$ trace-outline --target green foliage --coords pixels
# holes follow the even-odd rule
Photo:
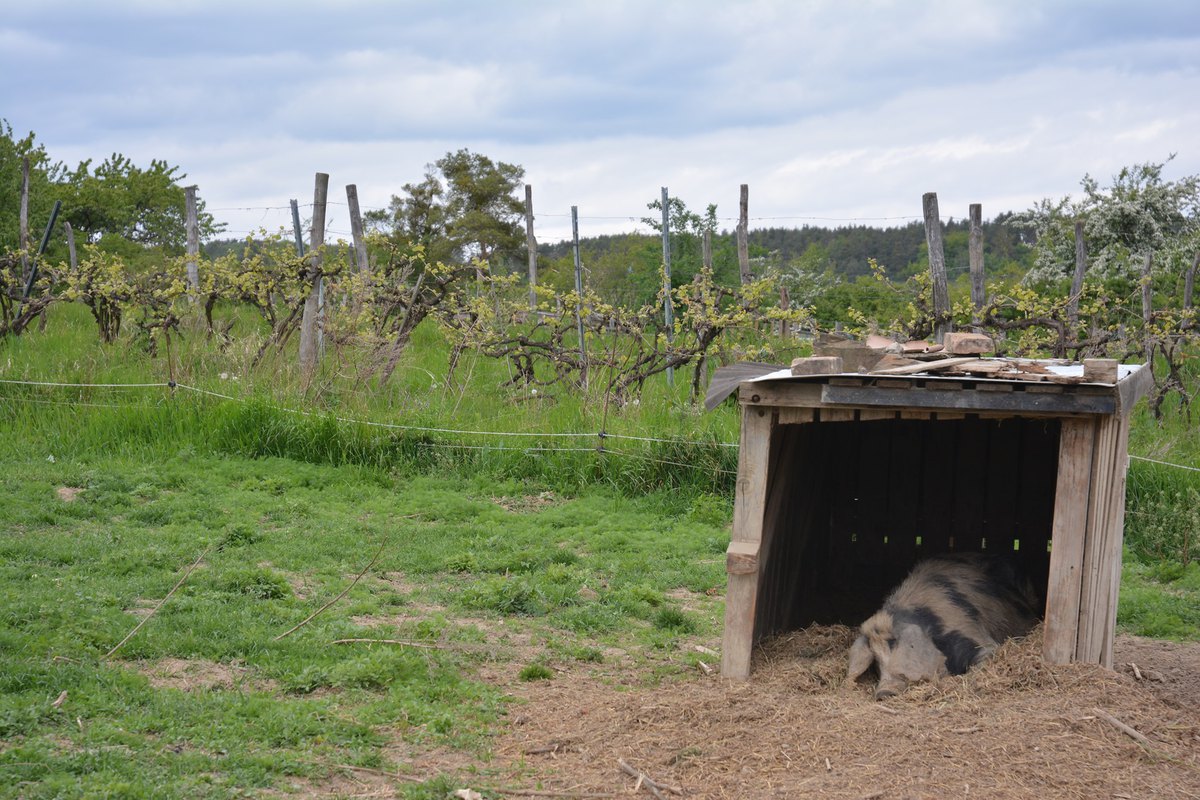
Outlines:
[[[524,246],[525,238],[521,222],[525,202],[516,195],[525,174],[521,166],[494,161],[486,156],[463,149],[448,154],[429,167],[421,184],[405,184],[402,195],[393,195],[387,212],[369,212],[366,219],[375,229],[386,234],[394,245],[422,248],[433,262],[468,264],[474,260],[500,265],[515,260]]]
[[[181,254],[186,238],[186,212],[185,193],[181,183],[187,176],[163,160],[152,160],[148,168],[137,167],[128,157],[115,153],[93,168],[91,159],[82,162],[65,176],[64,215],[75,230],[88,243],[125,242],[141,248],[158,248],[170,255]],[[201,238],[209,238],[219,230],[211,215],[203,210],[203,200],[197,200],[198,220]]]
[[[30,166],[30,176],[28,222],[30,233],[29,250],[37,247],[41,233],[48,221],[55,199],[61,199],[58,184],[63,180],[65,169],[61,162],[53,162],[42,144],[37,143],[33,131],[18,139],[7,120],[0,119],[0,254],[20,250],[19,225],[23,159],[28,158]]]
[[[1124,563],[1117,623],[1121,628],[1136,635],[1177,640],[1195,640],[1200,637],[1200,562],[1193,562],[1187,565],[1165,563],[1147,564],[1127,553]]]
[[[1200,474],[1157,464],[1135,460],[1130,465],[1128,480],[1129,487],[1125,534],[1127,546],[1146,563],[1172,561],[1185,566],[1193,562],[1200,562]]]

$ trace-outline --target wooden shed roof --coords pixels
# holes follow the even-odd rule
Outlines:
[[[1127,414],[1134,404],[1148,392],[1153,383],[1152,371],[1145,365],[1118,365],[1116,382],[1085,379],[1083,364],[1073,362],[1006,358],[971,358],[934,361],[901,371],[885,369],[869,372],[839,372],[797,375],[791,368],[777,370],[740,382],[740,402],[751,405],[875,407],[969,412],[995,412],[1023,415]]]

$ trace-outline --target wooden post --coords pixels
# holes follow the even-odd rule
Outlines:
[[[986,301],[985,290],[984,259],[981,204],[970,204],[969,209],[969,266],[971,282],[971,298],[973,310],[973,321],[976,327],[975,332],[982,332],[980,315]]]
[[[702,244],[702,262],[705,269],[711,271],[713,266],[712,261],[712,231],[706,228],[703,233]]]
[[[1142,311],[1144,327],[1144,349],[1146,362],[1152,369],[1153,363],[1154,338],[1151,329],[1153,322],[1152,291],[1152,272],[1153,252],[1147,252],[1144,259],[1141,282]]]
[[[576,316],[581,364],[581,381],[585,392],[588,385],[586,344],[584,327],[582,322],[583,302],[582,268],[580,255],[577,206],[572,206],[571,211],[573,238],[573,248],[575,275],[575,286],[578,297],[576,308]]]
[[[22,159],[22,178],[19,213],[19,239],[18,246],[21,253],[22,268],[21,279],[26,281],[30,273],[30,261],[28,252],[29,246],[29,198],[30,166],[29,157],[25,155]]]
[[[191,301],[195,302],[199,286],[198,262],[199,244],[197,201],[197,185],[185,187],[186,235],[187,260],[186,264],[188,284],[192,293]]]
[[[790,296],[786,285],[781,283],[779,288],[780,298],[780,309],[785,312],[790,310]],[[786,339],[790,336],[789,324],[786,318],[781,318],[780,323],[780,337]]]
[[[1072,662],[1076,652],[1082,585],[1084,547],[1088,529],[1089,487],[1091,483],[1096,423],[1091,419],[1073,418],[1062,420],[1059,446],[1058,471],[1053,516],[1052,537],[1044,630],[1043,657],[1050,664],[1063,664]]]
[[[537,306],[536,286],[537,282],[537,245],[534,232],[534,216],[533,211],[532,188],[531,184],[525,184],[525,215],[527,242],[528,260],[529,298],[531,313],[536,314]]]
[[[754,639],[756,605],[762,565],[758,558],[762,540],[764,516],[766,505],[771,436],[774,419],[772,409],[759,406],[743,406],[738,469],[732,539],[727,551],[727,589],[721,671],[725,678],[743,680],[749,677]]]
[[[951,331],[952,327],[943,240],[936,192],[928,192],[923,197],[923,208],[928,247],[933,299],[933,317],[934,337],[935,343],[941,343],[945,333]]]
[[[1190,268],[1186,271],[1184,288],[1182,310],[1187,311],[1193,308],[1193,298],[1195,282],[1195,278],[1198,266],[1200,266],[1200,251],[1198,251],[1193,258]]]
[[[748,185],[743,183],[740,187],[739,222],[737,229],[737,250],[741,282],[743,286],[751,281],[750,265],[748,247]]]
[[[359,272],[364,275],[370,274],[370,266],[361,214],[356,184],[350,184],[345,187],[349,212],[351,231],[354,245],[356,265]]]
[[[69,222],[64,221],[63,225],[65,233],[68,250],[70,268],[74,271],[77,267],[77,258],[76,247],[72,227]]]
[[[671,258],[669,216],[669,199],[667,187],[661,187],[662,218],[662,242],[664,277],[664,318],[668,345],[673,341],[673,304],[671,270]],[[672,366],[668,366],[666,370],[668,386],[674,388],[674,370]]]
[[[311,374],[316,367],[320,347],[319,336],[321,309],[320,305],[322,284],[320,275],[321,265],[321,249],[324,241],[325,229],[325,220],[329,174],[316,172],[315,181],[312,225],[310,237],[311,275],[311,286],[303,311],[300,334],[299,360],[302,371],[306,376]]]
[[[1078,312],[1080,297],[1087,268],[1087,255],[1086,240],[1084,236],[1084,226],[1082,221],[1075,221],[1074,226],[1075,256],[1075,267],[1071,289],[1067,304],[1067,313],[1070,326],[1074,329],[1078,323]]]

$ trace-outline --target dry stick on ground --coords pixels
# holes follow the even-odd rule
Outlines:
[[[210,543],[179,580],[146,617],[141,620],[121,641],[107,652],[102,658],[106,659],[110,657],[133,637],[159,610],[174,593],[179,589],[208,553],[212,546]]]
[[[1101,709],[1097,708],[1092,711],[1098,718],[1104,721],[1131,738],[1140,745],[1147,750],[1151,750],[1151,745],[1148,739],[1142,734],[1133,728],[1122,722]]]
[[[345,638],[331,641],[335,644],[361,643],[380,644],[385,644],[424,649],[447,649],[440,645],[404,640],[368,638]]]
[[[346,588],[337,596],[319,608],[302,621],[287,631],[273,638],[273,641],[279,641],[307,624],[313,619],[340,600],[348,593],[375,563],[382,553],[388,541],[386,536],[375,554],[364,568],[360,571]]]
[[[578,792],[566,790],[562,791],[546,790],[531,790],[507,788],[494,790],[502,796],[542,797],[549,798],[608,798],[617,797],[615,793],[599,792]]]
[[[638,784],[646,787],[654,796],[660,800],[665,800],[665,796],[661,793],[665,791],[678,795],[683,795],[682,788],[668,786],[659,783],[652,779],[645,773],[633,767],[623,760],[619,758],[617,763],[621,770],[630,776],[635,778]]]

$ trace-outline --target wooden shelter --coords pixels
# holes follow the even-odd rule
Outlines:
[[[1045,601],[1044,656],[1051,663],[1082,661],[1111,665],[1121,561],[1129,411],[1153,383],[1149,367],[1106,362],[1107,374],[1085,374],[1083,365],[998,359],[958,359],[971,363],[957,376],[927,365],[868,373],[795,374],[787,369],[739,384],[742,424],[732,541],[727,552],[728,586],[721,673],[730,678],[748,678],[754,644],[764,637],[816,623],[857,625],[874,611],[921,557],[947,552],[1012,553],[1023,562]]]

